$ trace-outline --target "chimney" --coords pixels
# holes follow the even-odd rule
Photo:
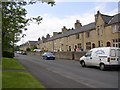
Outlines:
[[[95,23],[100,13],[100,11],[97,11],[97,14],[95,16]]]
[[[53,32],[53,37],[57,36],[59,34],[57,32]]]
[[[46,39],[43,35],[42,38],[43,43]]]
[[[80,29],[81,26],[82,28],[82,25],[79,20],[76,20],[76,21],[75,25],[74,23],[75,29]]]
[[[68,31],[66,27],[67,26],[63,26],[62,31],[62,33],[64,33]]]
[[[47,33],[46,38],[49,39],[50,37],[49,33],[48,35]]]
[[[39,36],[38,41],[41,41],[41,38]]]

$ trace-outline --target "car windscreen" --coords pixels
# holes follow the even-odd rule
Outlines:
[[[45,53],[45,55],[53,55],[53,53]]]

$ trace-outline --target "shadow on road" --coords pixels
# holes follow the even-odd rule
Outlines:
[[[118,67],[108,67],[110,68],[106,68],[105,71],[120,71],[120,68]],[[95,66],[87,66],[87,68],[96,69],[100,70],[100,68]]]

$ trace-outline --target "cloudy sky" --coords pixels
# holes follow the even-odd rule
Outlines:
[[[64,2],[57,0],[56,3],[56,5],[52,7],[50,5],[43,3],[39,3],[32,5],[27,6],[25,7],[27,11],[27,18],[32,17],[42,16],[43,18],[42,23],[38,25],[34,23],[30,23],[30,26],[27,27],[28,29],[29,30],[22,32],[27,35],[16,44],[19,45],[26,42],[30,40],[33,41],[37,41],[39,37],[46,36],[48,34],[53,35],[53,32],[60,32],[62,27],[65,26],[68,28],[68,29],[73,27],[74,29],[74,24],[76,21],[77,20],[81,20],[79,21],[83,24],[82,25],[90,24],[88,23],[94,22],[94,15],[97,13],[98,9],[101,13],[109,15],[114,15],[118,13],[118,2],[114,0],[112,1],[109,0],[109,2],[105,0],[103,0],[107,2],[99,2],[99,0],[96,1],[94,0],[91,2],[80,2],[77,0],[72,0]]]

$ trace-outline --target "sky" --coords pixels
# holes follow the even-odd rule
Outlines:
[[[26,36],[20,40],[17,44],[17,45],[21,45],[21,44],[26,42],[29,41],[37,41],[40,36],[40,39],[43,35],[45,38],[47,34],[53,35],[53,32],[61,32],[62,27],[65,26],[67,27],[65,28],[71,29],[69,28],[74,28],[74,23],[78,20],[80,21],[82,25],[85,25],[95,21],[94,19],[95,19],[94,15],[96,14],[99,9],[100,13],[112,16],[118,13],[118,2],[114,0],[112,2],[112,0],[108,2],[105,0],[103,0],[107,2],[94,1],[94,0],[90,2],[81,2],[74,0],[70,0],[69,2],[66,0],[66,2],[57,0],[56,3],[56,5],[52,7],[49,5],[45,3],[38,3],[33,5],[29,5],[25,7],[27,11],[27,15],[26,18],[35,17],[39,16],[43,17],[43,21],[42,19],[41,24],[37,25],[36,23],[30,23],[30,25],[26,27],[29,29],[27,31],[23,31],[24,34],[26,34]]]

